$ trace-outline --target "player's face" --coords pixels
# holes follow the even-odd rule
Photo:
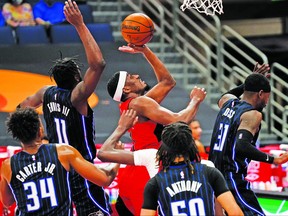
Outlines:
[[[39,135],[41,139],[41,141],[44,135],[44,127],[41,119],[39,116],[40,128],[40,134]]]
[[[78,64],[75,63],[77,68],[77,72],[75,76],[76,81],[78,82],[82,81],[81,70]]]
[[[127,74],[126,83],[127,86],[128,84],[131,88],[133,92],[137,93],[144,94],[144,93],[147,89],[148,85],[144,82],[146,81],[141,80],[140,76],[135,74]]]
[[[79,69],[78,74],[76,74],[75,78],[77,82],[81,82],[82,80],[81,72]]]
[[[263,108],[267,106],[265,105],[267,105],[269,101],[270,93],[268,93],[262,92],[260,96],[259,95],[259,99],[258,110],[261,110],[261,112]]]
[[[192,131],[192,135],[193,139],[198,140],[202,139],[201,138],[202,133],[202,129],[200,123],[197,121],[193,121],[192,123],[191,121],[190,127]]]
[[[79,72],[74,75],[74,80],[71,82],[73,82],[72,86],[73,84],[72,88],[74,88],[78,83],[82,81],[82,78],[80,69],[77,67],[78,71]]]
[[[270,93],[263,93],[263,98],[265,106],[267,105],[269,101]]]

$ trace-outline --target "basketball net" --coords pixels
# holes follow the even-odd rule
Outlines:
[[[192,8],[196,10],[200,13],[204,13],[207,15],[215,15],[215,13],[218,13],[220,16],[223,12],[223,9],[222,0],[184,0],[182,5],[180,7],[181,10],[184,11],[187,9],[191,9]]]

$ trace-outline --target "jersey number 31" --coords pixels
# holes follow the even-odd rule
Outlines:
[[[219,128],[219,133],[217,137],[218,142],[215,143],[214,146],[213,150],[218,151],[222,151],[226,140],[227,134],[229,128],[229,124],[226,124],[220,123]]]

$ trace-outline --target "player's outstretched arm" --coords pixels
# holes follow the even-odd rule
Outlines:
[[[130,110],[123,111],[123,112],[120,117],[117,128],[114,131],[107,139],[101,147],[98,152],[97,157],[103,162],[111,162],[134,165],[134,157],[133,152],[124,150],[123,148],[123,144],[121,143],[120,139],[129,129],[135,125],[138,120],[138,116],[137,118],[136,113],[134,110],[130,109]]]
[[[19,104],[17,107],[18,108],[23,108],[28,107],[37,108],[41,106],[43,101],[43,97],[45,92],[49,86],[45,86],[41,88],[34,94],[29,96],[21,102]]]
[[[273,163],[274,157],[271,156],[263,152],[258,149],[253,145],[250,143],[253,143],[255,133],[259,130],[259,127],[262,120],[262,113],[256,110],[252,110],[246,112],[241,115],[241,122],[238,128],[236,135],[236,144],[235,151],[239,156],[243,156],[244,158],[248,158],[252,160],[264,162],[269,163]]]
[[[73,91],[71,100],[72,100],[73,105],[77,107],[78,103],[85,102],[95,89],[100,79],[100,77],[104,69],[106,64],[101,51],[97,43],[93,37],[89,30],[85,24],[81,13],[75,1],[69,0],[65,2],[64,11],[65,16],[67,21],[75,27],[83,44],[85,50],[88,63],[89,67],[86,72],[84,76],[83,82],[80,82]]]
[[[275,164],[279,164],[277,165],[285,163],[288,161],[288,152],[287,152],[283,154],[278,157],[275,157],[273,163]]]
[[[140,215],[143,216],[155,216],[156,214],[156,210],[146,209],[142,208],[141,211]]]
[[[70,171],[71,167],[84,178],[100,186],[109,186],[117,175],[120,165],[118,164],[113,165],[115,166],[110,166],[110,170],[106,169],[105,171],[99,168],[93,164],[84,159],[80,153],[76,149],[71,146],[67,145],[62,145],[58,144],[57,147],[58,158],[67,171]]]
[[[165,125],[179,121],[185,122],[189,124],[194,118],[198,110],[200,105],[206,97],[206,92],[204,88],[194,87],[190,94],[190,101],[186,108],[185,108],[179,112],[173,112],[166,108],[161,106],[154,100],[150,98],[145,96],[141,96],[136,98],[131,101],[129,107],[133,109],[137,112],[137,115],[142,116],[160,124]]]

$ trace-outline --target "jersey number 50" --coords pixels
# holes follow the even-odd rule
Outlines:
[[[189,210],[189,214],[188,215],[193,215],[201,216],[205,215],[205,210],[203,200],[199,198],[196,198],[189,200],[188,205]],[[183,209],[187,208],[184,200],[181,201],[172,202],[171,204],[171,207],[172,215],[183,216],[187,216],[187,215],[186,213],[180,213],[178,208]]]

